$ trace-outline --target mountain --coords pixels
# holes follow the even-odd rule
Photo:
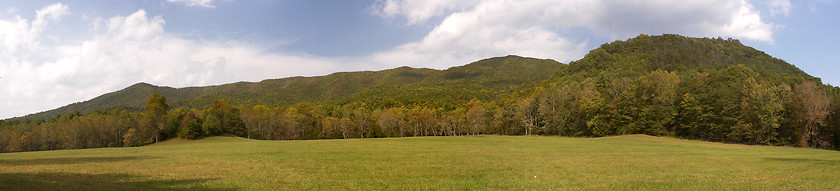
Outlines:
[[[775,58],[763,52],[742,44],[736,39],[708,38],[694,38],[671,34],[665,34],[658,36],[641,35],[624,41],[617,41],[601,45],[599,48],[592,50],[582,59],[569,63],[568,67],[561,70],[551,78],[553,82],[566,81],[580,81],[584,78],[591,77],[598,78],[603,81],[610,81],[606,78],[629,77],[637,77],[641,74],[657,70],[671,71],[685,74],[692,73],[700,73],[740,66],[752,70],[760,80],[790,80],[790,78],[802,78],[815,79],[813,77],[781,59]]]
[[[535,87],[532,95],[525,95],[520,99],[502,106],[509,108],[510,116],[519,116],[532,123],[522,124],[516,120],[502,121],[504,125],[516,129],[535,129],[536,133],[576,136],[607,136],[625,134],[644,134],[660,136],[672,136],[710,141],[752,144],[785,145],[796,145],[812,147],[840,146],[840,139],[831,138],[840,133],[840,88],[822,84],[820,79],[809,75],[791,64],[748,46],[742,45],[739,40],[716,38],[697,38],[667,34],[655,36],[641,35],[631,39],[604,44],[588,53],[584,58],[572,62],[559,70],[548,80]]]
[[[304,102],[319,104],[343,104],[361,102],[376,107],[407,105],[420,105],[436,107],[451,107],[465,103],[474,98],[484,101],[494,100],[519,90],[526,89],[548,78],[565,65],[554,60],[508,56],[484,59],[465,65],[442,70],[402,67],[379,71],[341,72],[324,76],[308,77],[295,77],[265,80],[258,82],[240,82],[213,86],[176,88],[139,83],[118,91],[105,94],[87,101],[75,103],[55,109],[25,116],[24,119],[47,119],[53,116],[78,111],[82,114],[104,109],[117,108],[132,110],[141,110],[149,96],[154,92],[159,92],[167,98],[167,102],[174,107],[204,108],[214,101],[222,99],[236,105],[251,105],[286,106]]]
[[[172,88],[142,83],[89,100],[27,117],[43,119],[73,111],[84,113],[105,109],[110,111],[86,115],[71,114],[43,121],[21,120],[0,121],[0,152],[145,145],[163,139],[179,137],[192,139],[226,133],[251,138],[280,140],[493,134],[508,135],[539,135],[589,137],[642,134],[732,143],[797,146],[840,149],[840,100],[840,88],[824,84],[791,64],[731,39],[687,37],[667,34],[654,36],[642,35],[631,39],[604,44],[588,53],[584,58],[565,65],[555,61],[513,56],[485,59],[462,66],[439,70],[404,67],[380,71],[344,72],[315,77],[296,77],[202,87]],[[199,111],[171,110],[169,114],[156,116],[163,121],[152,125],[154,115],[165,112],[128,112],[124,110],[141,110],[152,91],[162,93],[173,107],[199,108]],[[292,106],[267,108],[257,106]]]

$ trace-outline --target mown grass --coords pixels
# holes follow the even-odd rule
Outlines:
[[[0,154],[0,190],[251,190],[524,190],[722,190],[840,190],[840,152],[811,149],[723,144],[636,135],[601,138],[532,137],[528,136],[470,136],[296,141],[266,141],[227,137],[215,137],[197,141],[179,141],[135,148],[112,148]]]

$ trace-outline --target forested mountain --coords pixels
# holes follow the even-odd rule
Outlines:
[[[704,140],[756,144],[817,146],[824,147],[830,145],[827,140],[839,140],[831,138],[838,130],[837,115],[840,89],[822,84],[819,80],[805,73],[794,66],[741,43],[733,39],[692,38],[675,35],[650,36],[642,35],[635,38],[609,43],[591,51],[582,59],[572,62],[535,89],[535,93],[520,100],[500,105],[509,107],[528,122],[507,121],[506,125],[529,129],[542,134],[556,134],[574,136],[601,136],[637,133],[674,136]]]
[[[675,35],[666,34],[659,36],[641,35],[625,41],[617,41],[603,45],[599,48],[592,50],[582,59],[570,63],[568,67],[560,71],[552,77],[551,82],[556,83],[580,81],[586,78],[593,78],[599,81],[609,81],[616,77],[630,77],[657,70],[685,73],[701,73],[735,67],[749,68],[752,72],[757,72],[750,75],[762,80],[789,81],[794,78],[805,79],[815,79],[793,65],[748,46],[742,45],[737,39],[707,38],[692,38]]]
[[[676,35],[640,36],[631,39],[609,43],[591,51],[583,58],[565,65],[554,61],[512,56],[487,59],[441,71],[406,67],[374,72],[347,72],[318,77],[296,77],[251,83],[245,82],[205,87],[173,88],[140,84],[84,102],[29,116],[29,120],[0,120],[0,152],[144,145],[175,137],[191,139],[226,134],[266,140],[317,139],[493,134],[512,135],[549,135],[593,137],[627,134],[643,134],[732,143],[796,146],[839,149],[840,143],[840,88],[826,85],[792,65],[732,39],[687,37]]]
[[[528,58],[516,56],[508,56],[486,59],[465,65],[444,70],[403,67],[379,71],[341,72],[325,76],[307,77],[295,77],[265,80],[258,82],[240,82],[215,86],[176,88],[157,86],[145,83],[139,83],[118,91],[106,94],[87,101],[75,103],[55,109],[26,116],[21,119],[46,119],[78,111],[83,114],[99,110],[109,110],[113,108],[125,109],[131,111],[140,111],[146,103],[146,99],[154,92],[158,92],[165,96],[173,108],[181,107],[190,108],[204,108],[214,101],[223,99],[234,105],[251,105],[288,106],[303,102],[314,104],[345,104],[361,102],[379,107],[390,107],[402,105],[420,105],[432,107],[452,107],[463,104],[474,98],[484,101],[491,101],[515,91],[532,87],[534,84],[549,78],[556,71],[565,65],[552,60]]]

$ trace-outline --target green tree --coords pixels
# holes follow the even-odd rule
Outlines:
[[[145,108],[145,120],[151,128],[155,138],[155,142],[158,142],[160,131],[164,129],[166,122],[167,113],[171,107],[166,103],[166,98],[162,95],[160,93],[154,92],[151,97],[147,101]]]
[[[753,77],[749,77],[746,82],[742,91],[742,98],[740,106],[742,113],[738,124],[735,125],[730,136],[734,136],[729,140],[740,140],[740,142],[751,144],[768,144],[777,145],[786,142],[780,135],[780,128],[783,121],[782,117],[785,110],[786,101],[785,98],[789,97],[791,91],[789,86],[771,86],[757,82]]]
[[[178,137],[189,139],[195,139],[203,136],[202,123],[199,121],[194,112],[190,111],[190,112],[186,114],[180,122],[180,128],[178,132]]]
[[[840,134],[840,87],[833,87],[832,90],[831,97],[833,98],[831,102],[831,113],[829,116],[829,125],[831,129],[833,137],[833,141],[832,145],[833,145],[835,150],[840,149],[840,138],[836,137]]]
[[[211,114],[207,114],[207,115],[203,121],[202,126],[201,126],[203,130],[204,134],[208,135],[209,136],[214,136],[221,135],[224,131],[223,127],[222,126],[222,121],[215,115]]]
[[[539,108],[539,112],[543,120],[545,133],[551,135],[569,135],[567,130],[569,125],[576,113],[577,107],[573,93],[577,93],[568,85],[564,85],[563,87],[552,87],[541,93],[543,93]]]
[[[676,73],[660,70],[648,73],[640,78],[639,87],[638,91],[636,95],[641,99],[640,112],[636,119],[639,127],[643,129],[641,133],[656,135],[666,135],[671,131],[674,120],[674,116],[676,116],[675,103],[678,97],[677,88],[680,80]]]
[[[232,106],[222,99],[213,102],[208,110],[207,115],[208,119],[211,116],[219,120],[218,128],[219,132],[212,133],[208,132],[208,135],[220,135],[224,133],[229,133],[236,136],[245,137],[247,132],[246,131],[246,126],[241,117],[238,109]]]
[[[163,139],[178,137],[178,133],[181,128],[181,122],[183,119],[190,111],[184,108],[177,108],[169,111],[167,116],[165,128],[163,130],[161,134],[163,135]]]

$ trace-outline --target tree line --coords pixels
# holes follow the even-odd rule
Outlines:
[[[314,104],[306,102],[282,106],[250,105],[233,105],[224,100],[213,101],[207,108],[171,108],[160,94],[154,93],[141,111],[118,109],[104,110],[84,114],[76,112],[55,116],[47,120],[33,119],[0,121],[0,151],[7,152],[105,147],[139,146],[174,138],[196,139],[209,136],[229,135],[268,140],[329,139],[384,137],[447,136],[490,134],[505,135],[553,135],[579,137],[595,137],[628,134],[643,134],[720,142],[767,145],[783,145],[835,149],[840,148],[840,88],[822,84],[818,78],[811,77],[794,66],[730,39],[687,38],[677,35],[641,36],[632,39],[605,44],[593,50],[582,59],[562,66],[551,78],[529,88],[500,88],[507,80],[498,81],[499,76],[516,76],[512,74],[476,73],[455,70],[445,79],[463,79],[464,75],[483,79],[458,81],[459,86],[445,86],[434,84],[396,93],[390,85],[336,102]],[[491,72],[504,64],[478,65]],[[492,94],[493,100],[472,94]],[[481,89],[489,84],[492,89]]]
[[[275,140],[326,139],[427,136],[451,136],[489,134],[508,135],[553,135],[583,137],[593,137],[629,134],[643,134],[735,143],[773,145],[791,145],[820,148],[837,148],[840,129],[840,96],[836,87],[824,86],[812,81],[803,81],[797,84],[758,82],[752,76],[731,86],[732,71],[702,72],[681,76],[674,72],[656,70],[633,79],[624,77],[601,81],[591,78],[563,85],[551,85],[539,87],[528,93],[496,102],[484,103],[475,99],[464,105],[449,110],[419,106],[410,106],[383,108],[369,108],[363,102],[340,105],[312,105],[304,103],[283,107],[269,107],[262,105],[230,105],[224,100],[217,100],[203,110],[182,108],[171,109],[162,95],[155,93],[149,98],[144,112],[130,112],[118,109],[94,112],[84,115],[77,112],[56,116],[48,120],[4,121],[0,124],[0,148],[4,152],[134,146],[139,146],[174,138],[197,139],[208,136],[231,135],[254,139]],[[750,71],[742,67],[732,67],[736,71]]]
[[[248,105],[234,106],[223,100],[214,101],[210,107],[202,110],[182,108],[170,109],[162,95],[154,93],[148,101],[144,112],[130,112],[119,109],[99,111],[84,115],[77,112],[64,115],[58,115],[48,120],[3,121],[0,125],[0,149],[5,152],[135,146],[145,145],[173,138],[197,139],[210,136],[231,135],[255,139],[276,140],[326,139],[426,136],[443,136],[476,135],[485,132],[486,117],[483,104],[475,98],[463,108],[447,111],[425,107],[398,107],[382,109],[371,109],[361,105],[313,105],[302,103],[286,107],[269,107],[262,105],[252,106]]]

